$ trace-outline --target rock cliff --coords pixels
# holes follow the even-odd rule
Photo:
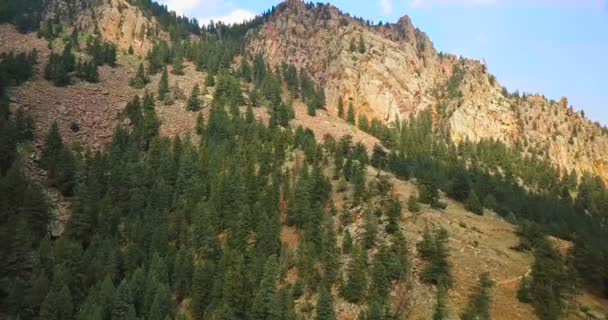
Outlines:
[[[493,75],[489,74],[484,63],[437,52],[426,34],[415,27],[407,16],[400,18],[397,23],[378,26],[350,16],[329,5],[310,5],[298,0],[289,0],[277,7],[276,11],[263,26],[249,34],[248,48],[252,54],[261,54],[273,68],[287,63],[306,70],[325,90],[328,114],[337,116],[338,99],[342,96],[346,105],[352,103],[357,113],[389,123],[397,119],[406,119],[422,110],[431,109],[435,115],[435,126],[447,130],[455,142],[467,140],[496,139],[511,145],[524,144],[524,152],[538,154],[548,158],[556,166],[563,170],[594,173],[608,179],[608,138],[601,128],[571,110],[566,101],[552,102],[540,96],[517,97],[505,91]]]
[[[115,43],[125,53],[131,46],[136,54],[144,56],[153,46],[155,40],[162,39],[168,40],[169,36],[161,27],[154,17],[125,0],[84,0],[69,2],[62,0],[48,0],[45,17],[47,21],[58,19],[66,21],[84,31],[92,33],[98,30],[105,40]]]

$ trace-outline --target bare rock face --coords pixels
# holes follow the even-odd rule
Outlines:
[[[309,8],[299,1],[291,0],[284,6],[279,7],[280,13],[274,16],[257,33],[252,35],[249,46],[252,52],[264,55],[271,66],[276,67],[285,62],[307,70],[325,89],[328,110],[332,114],[337,114],[337,106],[340,96],[346,102],[354,105],[358,113],[389,122],[404,117],[433,105],[435,101],[430,91],[438,80],[447,80],[448,74],[426,35],[414,28],[408,17],[402,18],[398,24],[385,27],[369,27],[360,21],[342,14],[336,7],[328,6]],[[361,42],[365,50],[358,50]]]
[[[139,8],[124,0],[81,0],[70,2],[63,0],[48,0],[47,6],[46,19],[49,20],[57,17],[71,22],[81,30],[92,33],[97,29],[106,41],[114,42],[125,53],[131,46],[135,54],[142,56],[151,50],[156,40],[169,38],[168,34],[161,29],[155,18],[145,13]]]
[[[520,136],[520,130],[516,113],[512,107],[511,101],[502,96],[500,85],[492,84],[483,65],[469,61],[463,61],[458,66],[462,75],[462,79],[458,88],[459,97],[452,99],[447,99],[448,111],[453,110],[446,115],[452,139],[457,143],[466,140],[478,142],[483,139],[492,139],[499,140],[507,144],[514,144]]]
[[[277,11],[263,26],[249,34],[248,47],[252,53],[263,55],[273,69],[286,62],[310,73],[312,78],[325,89],[327,114],[336,116],[339,97],[343,98],[346,106],[352,103],[357,113],[389,123],[397,119],[406,119],[422,110],[431,109],[436,127],[450,135],[455,142],[495,139],[512,146],[521,145],[524,154],[548,159],[562,171],[590,172],[608,179],[608,137],[599,127],[568,108],[568,101],[564,98],[558,103],[537,96],[517,97],[505,94],[499,83],[487,71],[485,63],[444,54],[438,54],[426,34],[415,27],[406,15],[396,23],[373,27],[362,20],[351,17],[328,5],[312,6],[297,0],[289,0],[277,7]],[[361,43],[365,50],[359,49]]]

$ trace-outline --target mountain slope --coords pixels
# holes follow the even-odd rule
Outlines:
[[[508,93],[482,63],[437,52],[426,34],[414,27],[407,15],[396,23],[379,26],[371,26],[359,19],[352,18],[330,5],[312,6],[297,0],[290,0],[277,7],[277,11],[264,26],[250,34],[248,47],[252,53],[263,55],[273,68],[278,68],[285,62],[307,70],[325,90],[328,113],[337,116],[338,102],[341,97],[347,105],[352,103],[358,114],[389,123],[397,119],[406,119],[422,110],[429,109],[433,111],[436,128],[447,132],[455,142],[495,139],[519,148],[522,152],[547,159],[560,170],[592,173],[608,179],[608,137],[599,125],[592,123],[581,115],[572,111],[565,98],[559,104],[538,96],[521,96]]]

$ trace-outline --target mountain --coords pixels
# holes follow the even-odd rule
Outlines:
[[[551,163],[563,172],[575,171],[579,174],[586,172],[608,178],[608,136],[603,128],[585,118],[583,113],[574,112],[566,97],[558,102],[548,100],[537,94],[510,94],[487,69],[486,63],[437,52],[428,36],[413,25],[406,15],[393,24],[371,25],[361,19],[353,18],[330,5],[313,6],[294,0],[279,6],[275,15],[260,29],[252,32],[248,46],[252,52],[263,55],[273,68],[289,63],[308,71],[325,90],[328,114],[336,117],[340,97],[348,104],[352,103],[358,113],[388,124],[397,119],[405,120],[422,110],[432,110],[435,127],[449,135],[455,143],[488,139],[498,140],[517,148],[524,154],[549,159]]]
[[[150,0],[12,0],[0,3],[0,244],[0,303],[0,318],[17,319],[440,319],[602,319],[608,312],[608,202],[605,130],[571,110],[566,99],[554,103],[541,96],[507,92],[480,62],[437,52],[429,38],[405,16],[396,23],[377,26],[341,12],[334,6],[290,0],[273,7],[250,22],[229,26],[219,23],[204,27]]]

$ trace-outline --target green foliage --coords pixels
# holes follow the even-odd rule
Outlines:
[[[399,226],[401,219],[401,209],[402,211],[401,205],[399,201],[394,199],[389,202],[387,211],[388,223],[386,227],[386,232],[390,234],[394,234],[399,230]]]
[[[264,267],[264,272],[258,290],[255,295],[253,301],[253,319],[276,319],[279,315],[279,306],[276,304],[277,298],[279,271],[279,267],[276,256],[273,255],[268,258]]]
[[[422,240],[418,245],[418,249],[422,257],[426,261],[426,265],[422,272],[421,277],[424,282],[435,285],[439,287],[451,287],[453,283],[451,272],[451,265],[449,261],[448,234],[446,230],[441,228],[432,233],[427,230],[426,229]]]
[[[338,103],[338,117],[340,118],[344,118],[344,102],[342,97],[340,96]]]
[[[181,50],[176,50],[176,52],[174,55],[172,63],[173,63],[173,68],[172,73],[176,75],[184,75],[183,54],[182,56]]]
[[[362,33],[359,38],[358,46],[357,49],[359,53],[364,54],[367,50],[365,42],[363,38],[363,37]]]
[[[299,90],[300,86],[299,83],[298,72],[295,66],[290,64],[285,68],[284,66],[283,74],[284,80],[287,84],[287,86],[289,90],[294,96],[294,97],[298,97],[299,95]]]
[[[62,284],[55,280],[51,294],[48,274],[53,265],[48,264],[48,270],[37,268],[38,256],[35,251],[48,232],[47,227],[51,217],[47,203],[41,189],[23,171],[24,160],[18,150],[19,144],[28,142],[32,137],[33,124],[31,118],[20,108],[15,115],[11,115],[3,85],[17,84],[0,81],[0,240],[4,245],[0,246],[0,301],[0,310],[10,318],[30,318],[42,308],[49,317],[57,319],[73,310],[70,293],[62,290]],[[8,60],[3,60],[0,69],[7,67]],[[55,306],[65,306],[65,310],[55,310]]]
[[[159,101],[164,101],[168,99],[169,97],[169,90],[168,73],[166,68],[164,68],[159,83],[158,88],[158,92],[157,97]]]
[[[342,296],[348,301],[352,303],[358,303],[364,298],[367,290],[367,276],[366,272],[367,268],[367,255],[365,250],[359,246],[355,246],[352,255],[352,259],[348,267],[347,278],[344,286],[342,289]]]
[[[352,103],[350,103],[349,106],[347,113],[347,122],[351,124],[351,125],[355,125],[355,112],[354,107]]]
[[[95,83],[99,82],[99,77],[97,65],[91,61],[83,61],[79,60],[76,67],[76,73],[77,77],[81,79],[91,83]]]
[[[33,69],[38,62],[38,53],[35,49],[28,53],[23,52],[15,54],[14,51],[6,52],[0,54],[0,86],[5,85],[3,86],[13,85],[17,86],[33,77]]]
[[[201,103],[199,98],[200,94],[200,89],[198,83],[196,83],[193,88],[192,90],[189,98],[186,105],[186,110],[191,111],[199,111],[201,108]]]
[[[492,291],[494,287],[494,281],[490,277],[489,273],[482,273],[479,278],[479,284],[475,288],[473,293],[470,298],[469,303],[463,314],[461,315],[461,319],[466,320],[486,319],[490,319],[490,310],[492,302]]]
[[[76,181],[75,182],[76,168],[76,160],[71,150],[64,146],[57,123],[53,123],[53,124],[47,135],[40,160],[41,167],[48,171],[48,182],[53,186],[60,190],[63,194],[68,196],[72,194]]]
[[[414,195],[412,193],[408,199],[407,203],[408,207],[408,210],[413,213],[416,213],[420,211],[420,205],[418,202],[418,198]]]
[[[448,97],[451,98],[456,98],[461,96],[462,94],[460,90],[460,85],[462,82],[464,78],[465,72],[462,65],[457,65],[454,72],[452,76],[449,80],[447,85],[447,89]]]
[[[376,241],[378,232],[378,224],[377,217],[370,212],[366,212],[364,219],[364,231],[363,244],[365,249],[369,249],[373,247]]]
[[[75,70],[76,66],[75,57],[72,51],[72,43],[67,43],[61,55],[52,52],[50,56],[49,55],[49,60],[45,69],[45,79],[52,81],[54,85],[60,87],[69,85],[71,81],[71,73]]]
[[[449,319],[449,313],[447,303],[448,305],[448,297],[447,288],[441,286],[437,289],[437,293],[436,304],[434,310],[433,316],[433,320],[444,320]]]
[[[483,207],[480,201],[475,192],[476,191],[470,191],[468,195],[468,197],[465,203],[465,209],[474,213],[478,215],[483,215]]]
[[[360,114],[357,122],[359,129],[365,132],[369,132],[370,128],[368,117],[363,114]]]
[[[40,312],[40,316],[42,319],[57,320],[72,319],[73,315],[74,307],[71,294],[69,289],[66,285],[60,286],[56,286],[49,293],[42,304]]]
[[[91,64],[92,62],[96,66],[106,65],[114,66],[116,65],[117,53],[117,49],[116,45],[110,42],[102,41],[100,33],[95,35],[91,35],[87,38],[86,49],[87,53],[92,56]],[[78,30],[74,29],[76,32]]]
[[[129,286],[127,281],[123,280],[119,286],[112,302],[111,317],[112,319],[123,320],[135,320],[136,316],[134,307],[132,303],[132,298]]]
[[[300,73],[300,78],[301,94],[307,106],[309,116],[316,116],[316,109],[325,109],[325,97],[324,90],[321,88],[316,86],[313,81],[308,74],[308,73],[302,70]]]
[[[316,320],[335,320],[336,318],[333,301],[333,297],[323,285],[320,290],[316,311]]]
[[[537,247],[541,244],[546,241],[545,236],[541,228],[538,224],[528,221],[524,221],[518,226],[517,233],[519,237],[520,242],[517,249],[522,250],[531,250]]]
[[[144,66],[143,63],[140,63],[136,74],[135,77],[130,80],[130,86],[136,89],[143,89],[149,81],[149,80],[145,72]]]
[[[569,304],[571,304],[578,291],[577,276],[570,263],[567,263],[561,255],[547,239],[539,243],[534,252],[535,261],[532,267],[531,278],[530,282],[523,282],[517,296],[523,301],[530,300],[536,310],[537,315],[542,319],[558,319],[564,316],[564,312]]]
[[[377,144],[375,144],[372,151],[371,165],[376,168],[382,169],[386,168],[387,162],[387,156],[386,152],[383,147]]]

